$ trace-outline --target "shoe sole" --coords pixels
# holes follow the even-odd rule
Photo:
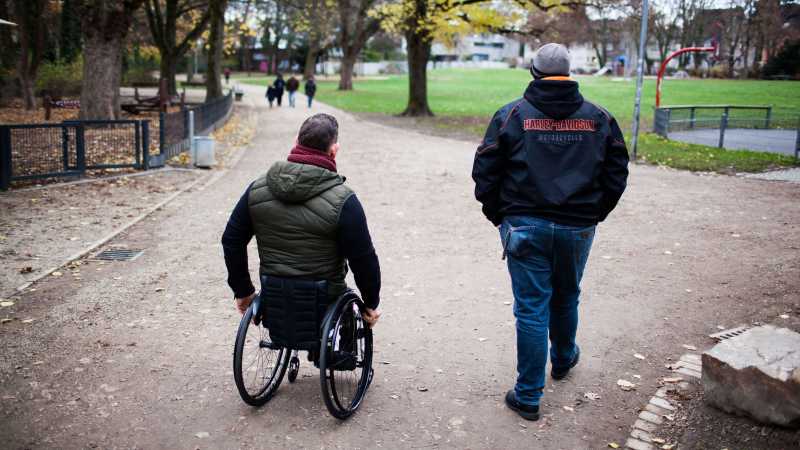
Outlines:
[[[539,412],[533,413],[524,411],[517,407],[507,402],[506,404],[509,408],[515,412],[523,418],[529,421],[535,421],[539,420],[540,416]]]

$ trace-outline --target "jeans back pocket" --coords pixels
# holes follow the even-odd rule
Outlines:
[[[504,222],[501,228],[501,239],[503,246],[503,260],[509,255],[516,258],[523,258],[531,254],[535,248],[533,235],[536,227],[532,225],[520,226],[516,227]]]

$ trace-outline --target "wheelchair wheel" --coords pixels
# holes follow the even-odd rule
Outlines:
[[[346,419],[355,412],[363,400],[372,378],[372,332],[361,316],[365,308],[359,297],[352,292],[348,292],[338,299],[328,310],[323,322],[320,355],[320,377],[323,399],[330,413],[338,419]]]
[[[279,347],[271,342],[268,329],[263,326],[254,324],[252,320],[253,312],[252,304],[242,318],[238,330],[234,351],[233,370],[235,382],[240,395],[244,402],[253,406],[260,406],[269,401],[278,388],[287,369],[291,350]]]

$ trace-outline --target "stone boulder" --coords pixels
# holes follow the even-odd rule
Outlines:
[[[749,330],[741,335],[723,341],[702,355],[702,381],[706,402],[726,412],[749,416],[761,422],[787,427],[800,427],[800,334],[788,329],[766,325]]]

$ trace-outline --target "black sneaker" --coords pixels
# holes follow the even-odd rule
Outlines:
[[[580,351],[579,347],[576,344],[576,352],[572,362],[568,366],[564,368],[554,368],[556,367],[551,368],[551,377],[556,380],[560,380],[566,377],[571,369],[577,365],[579,361]]]
[[[535,421],[539,419],[539,406],[525,405],[519,402],[513,389],[507,392],[505,399],[506,405],[524,419],[531,421]]]

